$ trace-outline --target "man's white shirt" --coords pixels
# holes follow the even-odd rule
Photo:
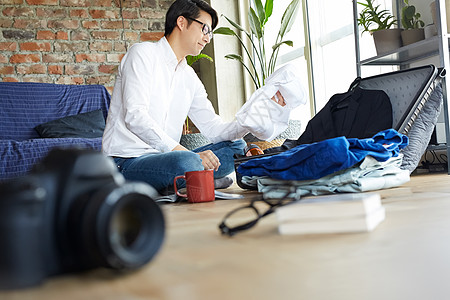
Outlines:
[[[188,66],[185,59],[178,63],[176,56],[165,37],[155,43],[149,42],[138,43],[132,46],[123,58],[119,67],[102,142],[102,152],[108,156],[129,157],[137,157],[147,153],[167,152],[177,146],[181,137],[183,125],[187,116],[191,119],[199,130],[213,143],[226,140],[233,140],[243,137],[248,131],[239,125],[236,121],[225,123],[215,112],[204,87],[192,68]]]

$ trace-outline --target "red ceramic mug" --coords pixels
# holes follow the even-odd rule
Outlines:
[[[194,171],[186,172],[185,175],[176,176],[174,179],[174,187],[175,191],[178,196],[187,198],[188,202],[193,203],[210,202],[215,200],[214,185],[214,175],[213,170],[203,170],[201,171]],[[185,179],[186,183],[186,194],[180,194],[177,188],[176,181],[181,178]]]

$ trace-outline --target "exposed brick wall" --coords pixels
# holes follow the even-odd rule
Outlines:
[[[126,46],[142,41],[156,40],[163,36],[165,13],[173,0],[14,0],[0,0],[0,81],[41,82],[67,84],[100,84],[106,86],[111,93],[117,67],[126,50]],[[123,32],[119,1],[122,1],[123,24],[125,29]]]

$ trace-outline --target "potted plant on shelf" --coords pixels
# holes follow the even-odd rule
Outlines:
[[[424,28],[425,23],[421,19],[421,14],[416,11],[416,7],[413,5],[409,5],[409,0],[404,0],[405,5],[402,9],[401,14],[401,22],[404,29],[401,34],[403,45],[408,45],[419,41],[425,38],[424,32]]]
[[[397,24],[396,18],[387,10],[382,10],[379,5],[375,5],[373,0],[365,0],[365,2],[356,2],[363,7],[362,11],[359,13],[358,24],[363,27],[363,31],[360,33],[368,32],[373,35],[375,45],[377,53],[378,54],[386,53],[399,48],[402,46],[401,35],[401,29],[392,27]]]

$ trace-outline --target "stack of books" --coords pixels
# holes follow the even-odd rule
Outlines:
[[[328,233],[361,232],[367,232],[372,230],[385,219],[385,210],[381,202],[381,196],[377,193],[347,193],[345,194],[336,194],[304,199],[281,207],[276,210],[276,215],[278,222],[278,229],[280,234],[305,234]]]

